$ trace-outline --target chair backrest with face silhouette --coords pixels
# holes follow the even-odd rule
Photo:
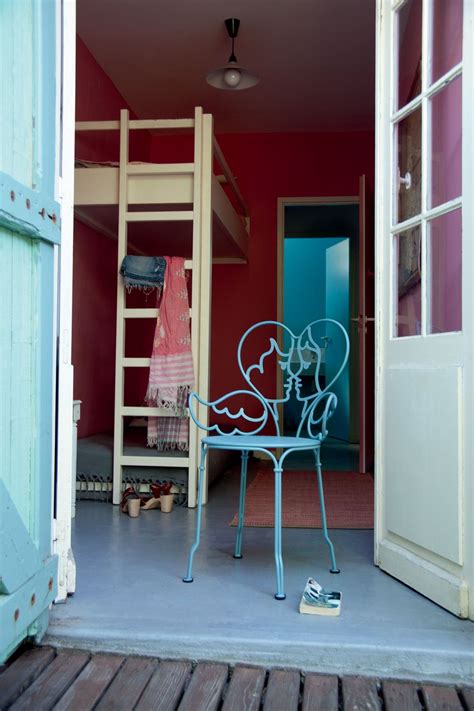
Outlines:
[[[275,436],[282,436],[278,407],[293,398],[300,404],[301,414],[296,436],[322,440],[327,436],[327,422],[337,406],[337,397],[330,389],[342,372],[347,363],[349,355],[349,339],[346,331],[340,323],[332,319],[319,319],[306,326],[300,334],[294,334],[285,324],[275,321],[262,321],[251,326],[241,337],[237,351],[237,359],[240,372],[250,389],[233,391],[212,402],[206,402],[196,393],[191,394],[189,403],[191,416],[197,425],[207,431],[222,435],[258,435],[269,422],[273,423]],[[218,417],[225,416],[231,423],[230,429],[219,423],[204,427],[197,418],[199,404],[209,406]],[[281,369],[283,380],[282,395],[275,395],[275,379],[272,375],[275,368]],[[312,386],[308,388],[307,383],[308,377]],[[278,339],[278,329],[282,333]]]

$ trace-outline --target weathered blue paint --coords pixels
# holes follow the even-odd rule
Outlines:
[[[60,59],[56,57],[56,13],[58,0],[34,0],[34,29],[33,40],[35,53],[34,58],[35,80],[33,85],[34,95],[34,102],[36,109],[34,127],[35,132],[33,177],[34,183],[44,195],[54,196],[56,168],[58,163],[55,159],[56,149],[56,125],[57,113],[56,109],[57,75],[60,70]]]
[[[6,40],[0,48],[1,64],[9,69],[4,94],[10,99],[2,105],[3,118],[0,122],[0,207],[0,301],[2,308],[0,331],[0,545],[0,663],[26,638],[42,636],[47,627],[49,607],[57,592],[57,558],[51,554],[53,506],[53,399],[55,381],[54,368],[54,248],[60,241],[60,216],[55,197],[57,87],[56,66],[56,2],[0,0],[1,37]],[[15,44],[7,41],[10,33],[15,35]]]
[[[39,193],[13,179],[10,175],[0,172],[0,225],[8,229],[32,238],[40,239],[56,244],[60,243],[60,211],[58,203],[47,194],[43,192]]]

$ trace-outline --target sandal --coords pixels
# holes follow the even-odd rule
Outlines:
[[[152,484],[154,483],[150,484],[150,489],[152,493],[152,495],[155,499],[159,499],[161,495],[162,491],[162,486],[159,484]]]
[[[142,508],[145,510],[149,510],[157,508],[160,506],[160,498],[152,497],[151,497],[143,504]]]
[[[124,514],[128,512],[128,498],[139,498],[133,486],[130,486],[125,489],[123,493],[122,498],[120,505],[121,510]]]
[[[170,482],[165,482],[162,484],[154,483],[150,484],[151,497],[143,498],[142,501],[142,509],[147,510],[155,509],[161,506],[161,496],[165,496],[171,493],[172,483]]]

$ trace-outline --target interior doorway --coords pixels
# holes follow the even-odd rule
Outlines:
[[[360,280],[359,247],[362,224],[359,196],[335,198],[289,198],[279,200],[278,320],[282,320],[297,333],[310,321],[322,318],[334,318],[343,324],[348,333],[351,345],[349,365],[339,382],[337,416],[333,420],[326,447],[326,456],[330,468],[354,471],[365,471],[360,465],[359,446],[363,424],[361,420],[361,376],[362,364],[359,358],[360,334]],[[289,401],[282,414],[285,432],[291,432],[298,417],[296,402]]]

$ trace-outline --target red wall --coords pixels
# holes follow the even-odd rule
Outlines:
[[[113,428],[114,374],[115,352],[116,268],[117,257],[115,245],[111,239],[96,232],[76,220],[74,230],[73,342],[74,386],[74,398],[82,400],[81,417],[78,427],[80,437]]]
[[[72,350],[74,369],[74,398],[82,400],[81,417],[78,427],[80,437],[113,428],[116,296],[117,243],[75,220],[74,233],[73,329]],[[100,67],[82,41],[77,36],[77,54],[76,117],[78,121],[118,119],[121,109],[129,106]],[[91,160],[118,160],[118,132],[82,133],[76,143],[76,158]],[[130,153],[132,160],[147,158],[149,148],[149,134],[140,132],[131,144]]]
[[[337,134],[242,134],[220,136],[219,141],[248,205],[251,219],[251,232],[249,265],[216,265],[213,270],[212,342],[211,393],[215,396],[243,385],[235,361],[236,346],[243,331],[257,320],[276,318],[277,197],[358,195],[358,175],[365,173],[373,185],[374,135],[368,132]],[[80,437],[113,427],[113,398],[116,279],[116,245],[106,237],[96,236],[88,229],[78,225],[75,233],[73,358],[75,367],[75,398],[84,400],[79,431]],[[126,103],[78,38],[77,73],[77,120],[101,120],[115,118]],[[189,160],[190,141],[185,138],[170,151],[170,145],[145,135],[131,152],[131,159],[168,160]],[[102,138],[102,146],[88,139],[78,146],[78,157],[106,160],[118,158],[117,146]],[[274,373],[268,373],[268,382],[273,385]],[[140,404],[141,394],[134,396],[135,404]]]
[[[248,265],[215,265],[213,270],[212,347],[211,392],[215,396],[243,385],[237,367],[233,366],[238,340],[246,328],[256,321],[277,318],[277,198],[282,197],[358,196],[358,179],[363,172],[367,175],[369,184],[373,186],[374,166],[374,133],[364,133],[324,134],[245,134],[219,136],[219,142],[233,172],[237,176],[240,189],[249,206],[251,225],[250,256]],[[275,380],[275,373],[269,372],[267,382],[271,388]]]

